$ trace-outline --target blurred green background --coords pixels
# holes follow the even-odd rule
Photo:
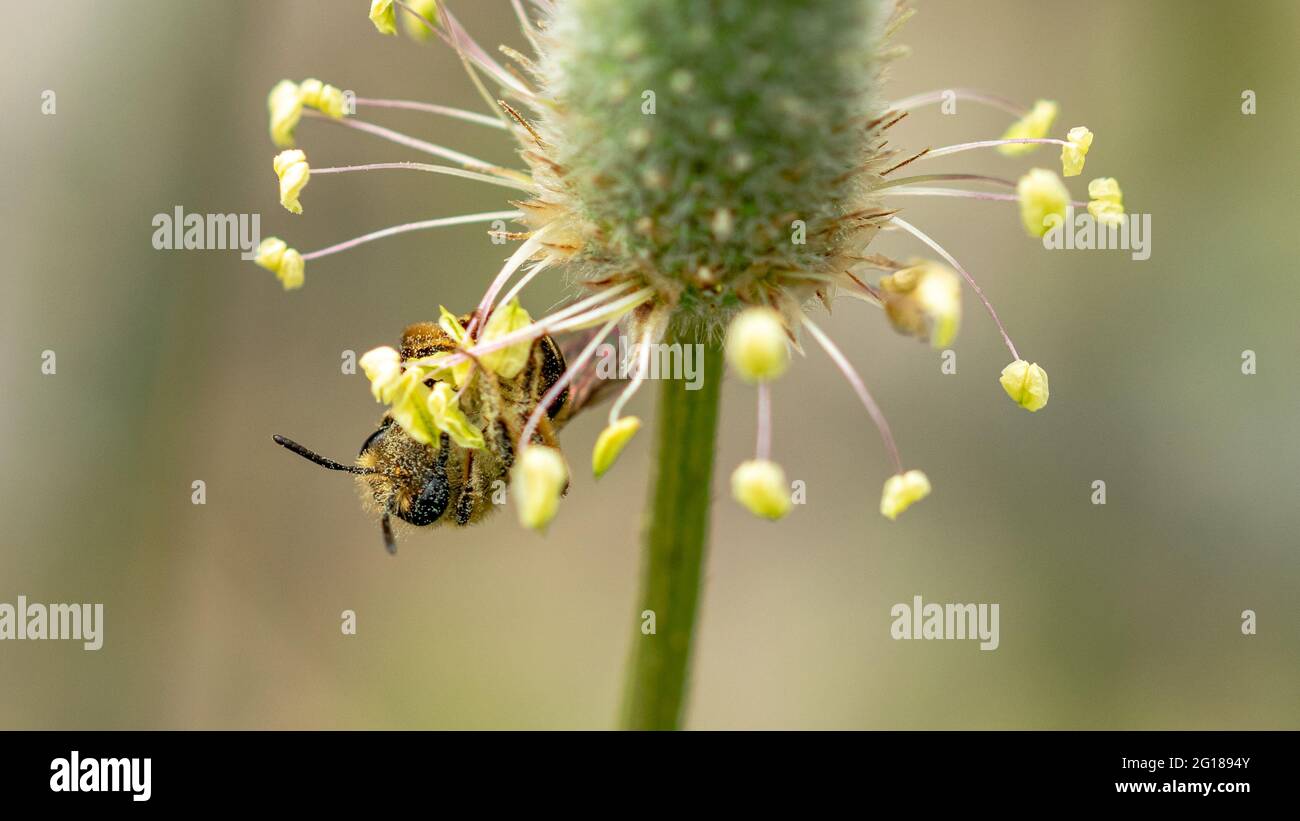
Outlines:
[[[159,212],[262,212],[264,232],[306,251],[401,221],[504,208],[501,190],[404,172],[318,177],[307,190],[301,218],[278,207],[263,98],[277,79],[316,77],[363,95],[480,106],[449,49],[376,34],[360,1],[116,2],[3,6],[0,358],[3,540],[0,599],[105,603],[106,640],[98,653],[71,642],[0,642],[0,726],[28,728],[613,727],[630,640],[649,435],[600,484],[580,475],[547,537],[521,532],[510,513],[466,532],[443,528],[406,539],[392,559],[347,480],[307,465],[271,444],[277,431],[339,458],[353,454],[380,414],[361,377],[340,373],[341,352],[392,343],[403,324],[474,303],[509,249],[490,244],[479,225],[406,235],[307,265],[307,287],[291,294],[235,252],[153,251],[151,219]],[[1047,252],[1022,232],[1014,205],[908,198],[906,216],[944,243],[984,285],[1024,354],[1050,371],[1052,405],[1032,417],[1010,404],[995,381],[1007,353],[970,293],[955,375],[941,375],[937,352],[894,333],[876,310],[845,299],[825,324],[866,376],[892,422],[907,463],[927,470],[936,492],[893,525],[876,512],[887,460],[855,397],[816,350],[775,387],[775,456],[807,486],[808,504],[777,525],[753,520],[726,497],[726,473],[752,448],[752,390],[727,384],[714,526],[688,725],[697,728],[1300,728],[1300,520],[1295,491],[1300,470],[1297,183],[1300,4],[1293,2],[921,2],[901,38],[914,53],[894,66],[887,97],[957,86],[1062,102],[1061,128],[1085,123],[1098,135],[1075,196],[1093,175],[1119,178],[1130,210],[1153,213],[1153,257],[1138,263],[1123,252]],[[889,608],[918,594],[933,602],[999,602],[1002,647],[981,653],[973,642],[892,642]],[[999,112],[964,103],[954,117],[926,108],[898,127],[894,139],[916,147],[998,136],[1007,123]],[[317,166],[422,158],[382,141],[320,122],[303,122],[298,139]],[[364,117],[506,163],[515,158],[504,136],[410,111]],[[452,3],[481,42],[525,46],[506,0]],[[931,167],[1011,175],[1057,160],[1050,150],[1016,161],[981,152],[938,161]],[[575,422],[563,439],[580,465],[602,421],[595,415]],[[554,279],[530,289],[526,305],[537,314],[565,295]],[[875,248],[899,257],[921,252],[906,236],[886,235]],[[1258,612],[1258,636],[1241,635],[1241,610]],[[358,635],[340,635],[341,610],[358,613]],[[1241,375],[1242,350],[1258,352],[1258,375]],[[42,350],[57,352],[57,376],[40,375]],[[1239,112],[1244,88],[1258,93],[1257,115]],[[1090,504],[1093,480],[1107,481],[1107,505]],[[40,114],[43,90],[57,92],[57,115]],[[207,505],[190,504],[193,480],[207,482]],[[648,390],[633,411],[651,413]]]

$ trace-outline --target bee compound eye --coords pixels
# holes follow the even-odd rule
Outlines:
[[[445,467],[437,462],[427,474],[418,494],[407,511],[398,515],[410,524],[417,526],[426,526],[434,523],[444,514],[450,502],[450,488]]]
[[[384,425],[369,435],[361,447],[359,451],[358,455],[362,455],[373,448],[378,442],[381,437],[386,433],[388,426],[387,421]]]

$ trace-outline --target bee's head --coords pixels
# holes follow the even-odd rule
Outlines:
[[[447,441],[443,441],[436,457],[428,447],[416,442],[385,418],[383,425],[363,442],[356,465],[346,465],[327,458],[283,436],[273,435],[276,443],[312,462],[327,469],[354,474],[364,485],[367,497],[373,501],[381,515],[381,527],[386,548],[391,553],[397,552],[391,519],[394,515],[410,524],[421,526],[432,524],[445,512],[450,496],[446,470]]]

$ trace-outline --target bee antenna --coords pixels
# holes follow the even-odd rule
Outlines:
[[[397,551],[396,540],[392,529],[390,513],[386,510],[382,516],[381,521],[381,528],[386,549],[390,555],[395,555]]]
[[[327,458],[287,438],[277,434],[273,436],[273,440],[278,444],[296,454],[316,464],[328,469],[362,475],[375,474],[377,469],[342,464]]]

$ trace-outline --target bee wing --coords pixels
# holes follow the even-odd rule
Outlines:
[[[617,377],[617,368],[615,377],[602,377],[601,372],[609,367],[601,368],[601,356],[593,356],[572,377],[568,386],[568,397],[558,421],[567,421],[579,412],[598,405],[616,395],[628,380]],[[580,353],[599,332],[599,327],[574,332],[566,335],[557,344],[567,364],[576,361]]]

